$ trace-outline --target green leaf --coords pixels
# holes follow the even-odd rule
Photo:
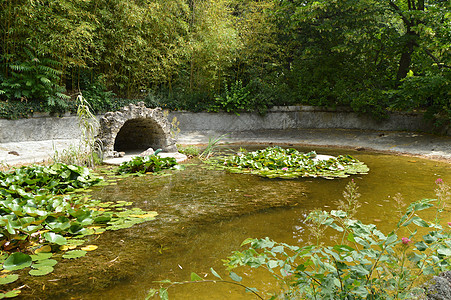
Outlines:
[[[440,246],[438,250],[437,251],[439,254],[445,256],[450,257],[451,255],[451,249],[445,246]]]
[[[50,273],[54,270],[52,266],[41,266],[41,267],[37,269],[33,269],[29,271],[29,274],[33,276],[41,276],[46,275]]]
[[[368,275],[369,273],[370,272],[361,265],[356,265],[354,266],[350,266],[349,269],[355,272],[357,275],[362,277]]]
[[[429,248],[428,247],[423,241],[422,241],[415,243],[416,248],[420,251],[424,251]]]
[[[259,292],[258,289],[254,288],[246,287],[245,290],[246,292],[257,293]]]
[[[354,293],[361,297],[361,299],[367,299],[368,294],[369,294],[367,289],[363,286],[358,286],[357,288],[353,290]]]
[[[385,241],[386,246],[387,245],[395,242],[398,238],[396,234],[395,233],[391,233],[391,235],[390,233]]]
[[[19,278],[19,275],[17,274],[6,274],[1,276],[0,277],[0,285],[7,284],[11,283],[15,281]]]
[[[271,269],[272,269],[278,266],[278,261],[274,260],[269,260],[267,264],[268,268]]]
[[[19,294],[20,296],[21,290],[12,290],[10,291],[9,291],[5,293],[0,293],[0,299],[5,298],[13,298],[18,296]]]
[[[222,280],[221,276],[212,268],[210,268],[211,273],[216,277]]]
[[[31,267],[35,269],[39,269],[40,268],[49,266],[51,267],[55,266],[58,262],[56,260],[52,259],[49,259],[45,260],[41,260],[36,263],[34,263]]]
[[[156,289],[149,289],[146,297],[145,300],[149,300],[157,294],[158,290]]]
[[[70,250],[72,251],[68,251],[61,257],[68,259],[73,259],[85,256],[87,252],[88,251],[80,250]]]
[[[230,277],[233,281],[240,282],[242,281],[242,277],[238,276],[236,273],[232,272],[231,271],[229,275]]]
[[[191,281],[201,281],[203,280],[200,276],[193,272],[191,272]]]
[[[414,203],[414,207],[413,207],[415,211],[420,211],[426,209],[427,209],[433,206],[433,204],[429,202],[431,200],[427,199],[425,199],[419,202]]]
[[[44,234],[44,237],[48,242],[60,245],[65,245],[67,242],[66,238],[65,238],[61,235],[57,234],[53,232],[48,232]]]
[[[430,244],[436,241],[437,239],[437,238],[433,236],[430,233],[423,236],[424,241],[428,244]]]
[[[32,258],[27,254],[19,252],[16,252],[12,254],[4,261],[3,268],[11,271],[18,270],[31,266],[32,260]]]
[[[160,299],[162,300],[166,300],[170,299],[168,297],[168,293],[167,289],[163,288],[161,288],[159,292]]]
[[[419,217],[415,216],[412,218],[412,222],[418,226],[423,227],[429,227],[429,224],[425,221]]]
[[[334,248],[333,249],[339,252],[351,252],[355,250],[351,247],[346,245],[336,245],[332,247]]]
[[[42,260],[46,260],[53,256],[53,253],[49,252],[47,253],[41,252],[36,254],[30,255],[33,261],[38,261],[38,262]]]
[[[256,240],[253,238],[248,238],[246,239],[242,242],[240,246],[242,247],[243,246],[250,243],[252,243]]]
[[[339,232],[343,232],[344,230],[343,228],[335,223],[331,223],[330,225],[329,223],[329,227],[330,227],[338,231]]]

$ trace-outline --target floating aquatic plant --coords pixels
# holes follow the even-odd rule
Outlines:
[[[142,174],[152,172],[159,172],[165,169],[169,169],[175,167],[177,164],[176,159],[172,157],[161,157],[157,155],[150,155],[144,157],[138,156],[134,157],[131,161],[124,162],[119,166],[118,171],[119,174]]]
[[[307,153],[302,153],[292,148],[286,149],[277,146],[251,152],[242,150],[236,155],[222,156],[214,157],[207,162],[216,169],[222,169],[227,170],[233,173],[248,173],[270,178],[286,178],[309,177],[321,177],[329,179],[338,178],[344,178],[354,174],[366,174],[370,169],[362,162],[349,155],[341,155],[336,157],[326,156],[318,156],[314,151]]]
[[[84,256],[88,252],[96,249],[97,245],[88,245],[80,249],[75,248],[84,244],[84,237],[93,234],[100,234],[107,230],[116,230],[130,227],[134,225],[154,219],[157,213],[152,211],[144,211],[138,208],[129,208],[133,203],[124,201],[102,203],[85,195],[75,193],[79,191],[85,191],[90,186],[101,183],[102,179],[84,167],[69,165],[60,163],[49,166],[27,166],[0,173],[0,264],[5,271],[14,271],[30,268],[28,274],[34,276],[43,276],[52,272],[58,261],[52,258],[58,257],[72,259]],[[15,282],[19,277],[16,273],[0,275],[0,286]],[[20,294],[20,290],[15,289],[7,292],[0,292],[0,298],[14,297]]]

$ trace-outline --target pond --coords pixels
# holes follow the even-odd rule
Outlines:
[[[330,210],[336,208],[335,201],[341,199],[344,188],[352,179],[358,184],[361,204],[356,217],[366,223],[373,223],[387,233],[397,221],[393,196],[400,192],[407,202],[434,197],[435,180],[440,177],[446,182],[451,182],[451,164],[418,158],[329,148],[315,148],[318,154],[350,154],[368,165],[370,172],[366,175],[356,175],[343,179],[328,180],[319,178],[303,178],[292,180],[270,179],[247,174],[232,174],[221,171],[209,170],[197,161],[191,161],[184,171],[174,171],[171,176],[160,177],[154,176],[126,178],[112,185],[93,188],[92,197],[108,201],[126,200],[145,210],[156,210],[159,214],[156,220],[126,229],[91,237],[89,243],[98,245],[99,249],[80,259],[62,261],[50,276],[34,279],[30,284],[32,291],[25,289],[22,297],[28,299],[145,299],[148,289],[159,287],[157,280],[169,279],[173,281],[189,280],[191,271],[205,277],[212,266],[219,274],[227,276],[222,261],[234,250],[238,250],[242,241],[249,237],[267,237],[294,245],[303,245],[314,242],[313,238],[304,221],[307,214],[315,208]],[[241,288],[223,284],[202,284],[177,286],[169,290],[170,299],[255,299]],[[277,285],[267,274],[245,269],[246,274],[250,276],[242,281],[246,285],[268,291],[277,290]],[[324,236],[324,242],[330,241],[334,235]],[[296,148],[308,153],[312,148]],[[257,146],[242,146],[253,151]],[[205,279],[215,279],[210,273]]]

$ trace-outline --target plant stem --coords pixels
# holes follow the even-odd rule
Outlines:
[[[237,285],[246,289],[246,291],[248,291],[252,293],[257,297],[260,299],[264,300],[264,298],[250,288],[240,283],[232,281],[222,280],[203,280],[201,281],[189,281],[175,282],[170,285],[166,288],[166,290],[176,285],[190,284],[195,283],[223,283]]]

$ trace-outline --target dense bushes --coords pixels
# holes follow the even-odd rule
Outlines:
[[[2,116],[17,117],[27,113],[22,109],[10,113],[4,101],[28,103],[41,102],[36,108],[54,112],[71,109],[71,103],[81,91],[89,101],[94,111],[104,111],[118,107],[122,99],[144,99],[149,106],[161,106],[173,109],[203,110],[236,112],[243,110],[264,112],[271,105],[304,104],[332,107],[344,105],[383,119],[387,110],[400,109],[404,110],[423,109],[443,124],[449,123],[449,69],[451,58],[449,53],[450,19],[446,1],[367,0],[309,1],[201,0],[105,1],[62,0],[58,1],[5,0],[0,3],[0,98],[2,102]]]

